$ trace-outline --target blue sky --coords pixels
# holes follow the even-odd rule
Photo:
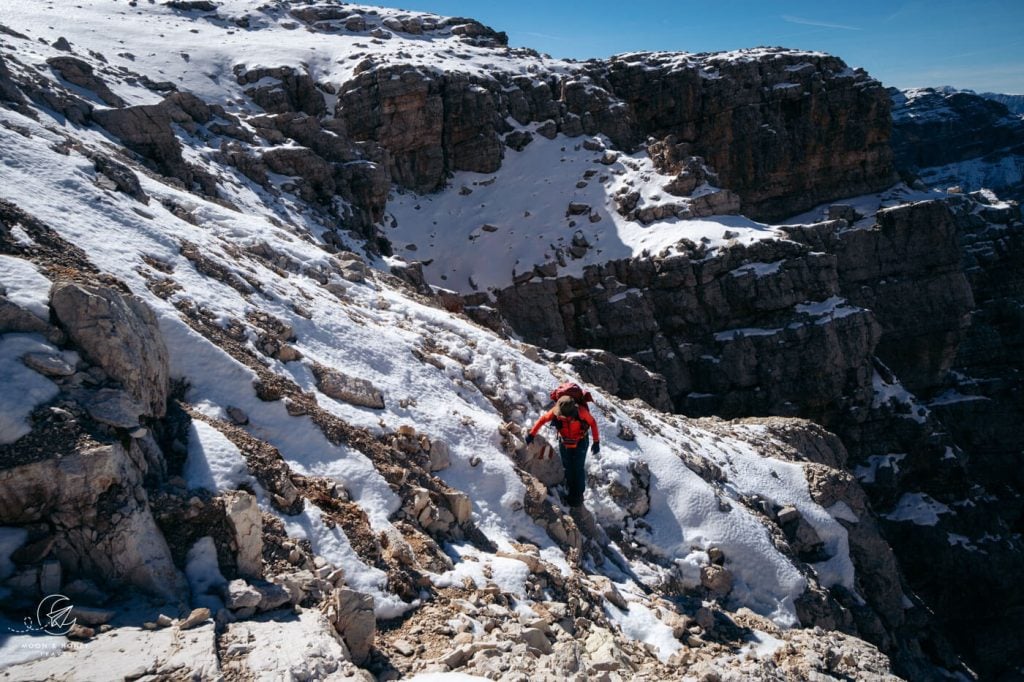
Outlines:
[[[593,0],[585,3],[550,0],[520,0],[516,2],[471,2],[467,0],[403,0],[399,2],[364,0],[375,4],[473,18],[509,34],[511,46],[529,46],[557,57],[587,58],[637,50],[716,51],[763,45],[818,50],[841,56],[849,65],[862,67],[886,85],[900,87],[951,85],[974,90],[1024,94],[1024,0],[919,0],[901,1],[863,0],[856,2],[797,1],[631,0]]]

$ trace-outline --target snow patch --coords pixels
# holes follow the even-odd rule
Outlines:
[[[6,293],[6,297],[12,302],[28,310],[44,321],[49,319],[49,292],[51,285],[50,280],[39,272],[35,265],[29,261],[11,256],[0,254],[0,285]]]
[[[44,340],[41,336],[32,334],[8,334],[0,337],[0,444],[11,444],[32,431],[27,419],[36,407],[53,399],[58,395],[59,389],[54,382],[24,365],[20,358],[28,353],[59,353],[58,349]]]
[[[888,520],[900,522],[910,521],[916,525],[933,526],[939,522],[941,514],[954,513],[947,506],[935,500],[926,494],[922,493],[905,493],[891,512],[881,515]]]
[[[633,640],[652,645],[656,649],[658,658],[664,663],[668,661],[671,656],[682,648],[682,644],[674,637],[672,628],[659,619],[653,611],[642,604],[635,602],[628,603],[625,611],[611,604],[606,602],[604,610],[611,621],[618,625],[623,634]]]

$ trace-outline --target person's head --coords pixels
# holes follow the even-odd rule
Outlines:
[[[556,412],[559,416],[566,417],[576,417],[578,414],[578,406],[576,402],[572,397],[566,395],[559,398],[556,404]]]

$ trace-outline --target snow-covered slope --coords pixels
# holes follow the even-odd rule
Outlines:
[[[406,423],[451,447],[453,465],[439,475],[456,489],[470,491],[479,528],[502,549],[525,537],[561,558],[561,551],[523,511],[525,489],[500,441],[499,426],[509,420],[524,424],[537,417],[563,372],[526,358],[521,349],[476,326],[378,283],[348,283],[333,274],[325,286],[303,274],[284,276],[244,253],[261,243],[302,270],[331,272],[331,256],[301,231],[290,234],[259,216],[244,216],[145,177],[141,186],[153,199],[148,207],[96,185],[92,163],[74,151],[67,157],[54,150],[65,136],[9,111],[4,118],[29,134],[0,130],[6,152],[3,173],[6,199],[55,228],[64,239],[83,249],[100,270],[117,276],[155,309],[170,350],[173,376],[190,384],[185,398],[211,418],[226,419],[229,405],[246,411],[252,433],[276,446],[296,473],[336,478],[365,510],[375,530],[385,530],[400,502],[364,455],[330,444],[308,418],[289,416],[283,403],[260,401],[253,390],[254,373],[184,323],[180,309],[197,309],[223,324],[256,310],[273,315],[293,328],[303,361],[272,364],[271,369],[311,392],[317,388],[310,366],[315,363],[370,381],[384,394],[385,410],[356,407],[316,394],[325,409],[352,424],[383,435]],[[691,588],[699,582],[699,569],[712,545],[723,549],[736,576],[737,605],[747,605],[787,626],[797,623],[794,602],[807,583],[795,566],[773,546],[763,525],[740,505],[721,512],[718,491],[684,466],[678,452],[689,449],[715,461],[737,461],[738,471],[766,467],[788,472],[772,490],[759,490],[755,480],[734,482],[736,495],[758,492],[778,505],[795,504],[832,543],[839,571],[828,570],[830,580],[852,586],[844,530],[808,497],[799,467],[761,458],[743,442],[720,442],[650,414],[645,427],[612,399],[598,398],[599,421],[607,439],[602,454],[589,460],[590,473],[599,481],[628,481],[630,462],[643,461],[652,471],[650,531],[638,530],[634,538],[660,557],[665,566],[640,570],[654,576],[676,572]],[[310,537],[315,551],[340,564],[359,565],[340,530],[323,527],[314,506],[289,526]],[[183,242],[197,244],[203,255],[237,277],[259,282],[262,290],[246,295],[201,273],[180,252]],[[626,513],[598,487],[589,497],[601,521],[623,523]],[[381,577],[353,583],[376,592],[382,618],[398,614]],[[148,284],[159,275],[145,260],[158,261],[177,286],[166,300],[152,293]],[[219,439],[209,429],[197,429],[194,456],[217,456]],[[189,204],[195,225],[171,214],[160,203]],[[414,349],[433,348],[439,367],[415,359]],[[638,435],[628,444],[611,436],[623,424]],[[247,347],[255,352],[255,332],[248,331]],[[47,285],[32,292],[44,297]],[[510,406],[504,414],[494,404]]]
[[[570,583],[581,592],[571,602],[623,642],[638,641],[636,666],[686,665],[688,647],[711,641],[722,607],[745,614],[746,630],[729,625],[710,650],[733,667],[763,658],[768,671],[784,630],[813,622],[816,608],[833,608],[829,588],[863,604],[847,526],[870,521],[870,510],[829,503],[807,481],[805,455],[772,427],[698,422],[598,393],[594,409],[602,434],[601,453],[588,458],[587,513],[572,517],[557,492],[533,476],[536,450],[523,447],[522,432],[548,405],[548,391],[574,374],[542,351],[482,328],[404,286],[363,242],[335,233],[328,214],[286,189],[292,178],[273,175],[268,189],[223,163],[221,140],[204,129],[175,128],[187,161],[217,180],[219,197],[204,196],[146,166],[97,125],[72,122],[44,105],[0,106],[0,193],[6,216],[0,234],[0,282],[5,300],[48,322],[51,317],[50,286],[66,279],[110,286],[109,275],[153,310],[168,349],[170,373],[190,423],[184,457],[168,472],[185,478],[179,497],[252,489],[262,512],[331,568],[342,568],[345,587],[371,596],[376,619],[414,618],[452,590],[476,596],[492,586],[524,623],[548,611]],[[154,104],[162,98],[140,81],[165,79],[230,113],[249,114],[256,108],[235,80],[235,66],[291,66],[318,73],[318,81],[348,80],[366,56],[434,69],[531,74],[539,63],[549,72],[569,67],[548,58],[465,42],[467,22],[346,5],[337,25],[310,31],[290,13],[229,0],[209,19],[199,3],[147,4],[92,0],[72,5],[7,4],[0,11],[2,57],[13,74],[73,92],[99,110],[107,108],[93,91],[64,82],[45,62],[67,50],[92,62],[114,95],[128,105]],[[638,191],[640,206],[659,202],[663,182],[645,155],[621,155],[593,166],[603,150],[579,147],[565,137],[539,137],[521,151],[510,151],[497,174],[458,174],[446,191],[426,197],[394,191],[384,229],[401,254],[424,260],[430,282],[462,291],[501,284],[561,256],[565,269],[671,247],[681,239],[714,244],[777,237],[773,228],[736,216],[690,220],[626,221],[613,205],[620,188]],[[21,361],[26,352],[60,352],[73,373],[79,361],[67,338],[13,332],[0,337],[0,405],[17,404],[0,423],[11,453],[40,422],[57,386]],[[279,502],[245,447],[251,441],[278,452],[284,472],[305,484],[298,505]],[[207,541],[187,547],[192,606],[225,605],[203,592],[221,582]],[[366,525],[339,523],[334,504],[312,493],[314,485],[334,486]],[[427,470],[402,448],[413,438],[425,452],[448,451],[449,461]],[[786,542],[780,512],[812,542],[803,554]],[[440,517],[424,517],[423,491],[449,499]],[[43,247],[39,223],[52,230],[67,248],[62,255]],[[577,260],[565,259],[576,229],[588,246]],[[401,568],[385,564],[384,549],[399,557],[407,545],[412,560]],[[355,401],[328,387],[332,377],[363,394]],[[702,621],[688,629],[681,615],[701,609]],[[857,670],[855,657],[840,656],[832,667]],[[423,578],[410,593],[397,585],[411,574]],[[681,204],[714,191],[703,185]],[[146,431],[117,429],[128,441]],[[17,548],[5,543],[0,567]],[[486,630],[482,615],[469,629]],[[588,207],[570,210],[565,197]],[[586,660],[599,660],[600,641]]]

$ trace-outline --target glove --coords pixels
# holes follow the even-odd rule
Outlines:
[[[595,455],[599,454],[600,450],[600,443],[595,441],[591,447],[591,453]]]
[[[527,445],[531,445],[532,444],[534,440],[534,436],[531,434],[527,434],[525,438],[525,441]]]

